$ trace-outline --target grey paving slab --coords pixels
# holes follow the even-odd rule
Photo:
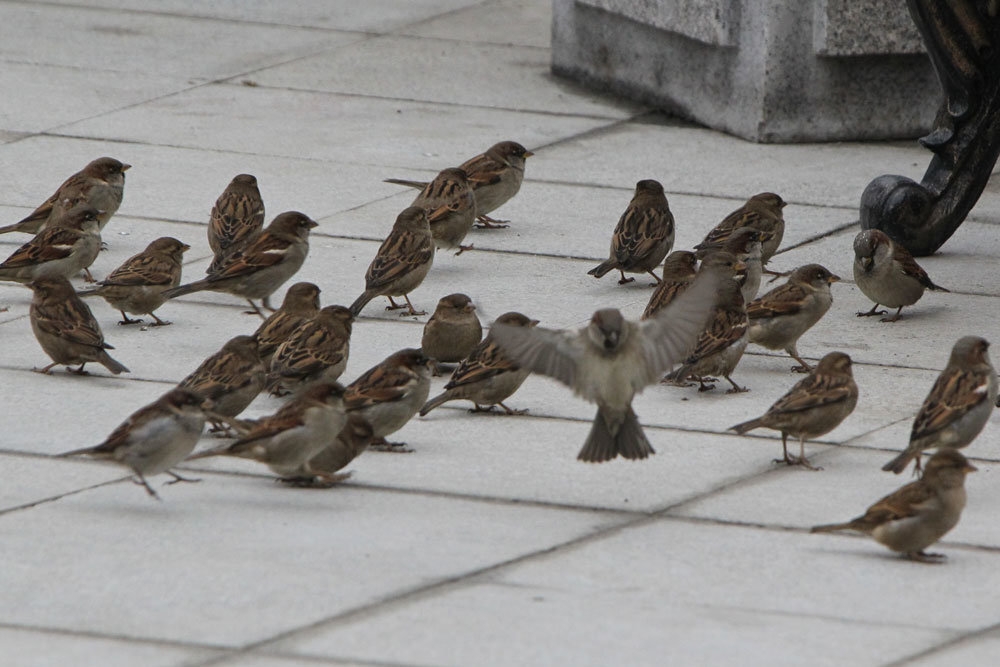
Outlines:
[[[388,98],[566,114],[615,118],[632,117],[642,109],[639,105],[574,86],[551,75],[548,49],[392,35],[375,38],[345,48],[256,72],[252,79],[260,85],[331,92],[369,95]]]
[[[994,631],[985,636],[969,639],[926,656],[914,659],[910,664],[926,667],[942,666],[958,664],[990,664],[1000,649],[1000,636]]]
[[[208,80],[229,76],[360,39],[361,35],[328,31],[304,31],[296,28],[201,20],[152,14],[110,11],[35,3],[3,3],[0,7],[1,60],[67,66],[99,71],[155,73],[160,76]],[[58,39],[47,40],[43,49],[36,36],[41,33],[59,35]]]
[[[143,13],[162,13],[188,17],[222,19],[232,21],[261,23],[318,28],[369,31],[375,32],[389,30],[477,4],[483,0],[409,0],[402,2],[391,0],[370,0],[360,4],[350,0],[288,0],[279,4],[243,2],[239,0],[227,0],[205,3],[194,0],[86,0],[82,2],[61,3],[57,0],[54,4],[84,5],[112,9],[126,8]]]
[[[0,489],[0,513],[49,499],[56,498],[64,494],[120,478],[123,476],[120,471],[110,468],[101,468],[63,459],[57,460],[0,454],[4,473],[4,481]],[[9,448],[17,443],[5,436],[4,447]],[[63,443],[66,450],[72,447],[72,443]],[[4,432],[9,432],[11,424],[7,424]],[[25,410],[21,415],[31,414]],[[45,480],[42,485],[38,480]]]
[[[546,0],[496,0],[492,2],[483,3],[400,29],[401,33],[406,34],[467,41],[542,47],[548,47],[551,41],[551,23],[552,5]]]
[[[164,502],[158,503],[127,481],[0,518],[0,530],[9,564],[0,575],[5,594],[0,602],[0,620],[69,630],[113,633],[119,636],[241,646],[395,594],[545,548],[613,524],[618,518],[587,512],[519,507],[428,497],[405,497],[349,489],[330,494],[292,490],[251,479],[211,476],[196,484],[176,485],[163,490]],[[48,545],[45,568],[34,565],[41,539]],[[112,545],[116,548],[96,549],[92,545]]]
[[[91,664],[96,656],[100,656],[100,665],[108,667],[129,667],[139,664],[150,667],[180,667],[213,656],[214,652],[202,649],[178,647],[160,644],[147,644],[108,638],[92,637],[30,629],[0,628],[0,640],[4,653],[4,664],[10,667],[49,667],[55,665],[76,665]]]
[[[223,667],[314,667],[318,664],[346,664],[338,660],[322,661],[318,662],[313,658],[292,658],[266,655],[244,654],[238,654],[230,658],[212,662],[212,666]]]
[[[843,538],[824,548],[823,539],[807,534],[659,520],[511,567],[467,586],[351,622],[331,625],[279,643],[280,648],[308,655],[336,655],[367,659],[416,661],[425,664],[502,664],[513,655],[513,661],[535,664],[551,660],[575,664],[605,664],[612,660],[635,664],[662,664],[665,656],[677,662],[705,664],[883,664],[977,627],[992,615],[993,595],[987,584],[996,580],[996,554],[972,550],[952,551],[951,573],[960,571],[984,584],[960,597],[953,596],[953,580],[941,572],[880,554],[865,541]],[[456,628],[471,641],[458,643],[445,640]],[[403,640],[388,646],[374,641],[389,634]]]

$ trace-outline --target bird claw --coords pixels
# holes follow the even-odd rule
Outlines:
[[[180,475],[172,471],[165,471],[174,478],[166,483],[166,485],[172,485],[181,482],[193,483],[197,483],[203,481],[199,478],[187,478]]]
[[[312,475],[280,478],[277,481],[288,486],[299,488],[307,488],[322,489],[331,488],[337,484],[348,479],[352,476],[352,472],[344,473],[317,473]]]
[[[619,279],[618,284],[621,285],[627,284],[635,281],[635,278],[629,277],[631,278],[626,278],[622,277],[624,278]]]
[[[408,447],[406,443],[400,442],[395,443],[384,441],[369,445],[368,449],[371,451],[377,451],[391,453],[411,453],[415,451],[414,449]]]
[[[865,317],[872,316],[885,315],[889,312],[886,310],[877,310],[874,308],[869,311],[858,311],[856,314],[857,317]]]
[[[783,458],[777,458],[772,460],[773,463],[784,463],[789,466],[793,466],[798,465],[814,471],[820,471],[824,469],[821,467],[812,465],[807,459],[790,455],[787,455]]]
[[[920,551],[920,552],[904,554],[904,557],[918,562],[930,564],[942,564],[947,558],[946,554],[935,553],[931,553]]]
[[[136,324],[142,324],[143,320],[139,318],[133,319],[124,318],[120,321],[116,323],[120,326],[126,326]]]
[[[790,368],[791,372],[800,373],[809,373],[813,370],[811,367],[802,365],[797,365]]]
[[[509,227],[509,220],[498,220],[485,215],[479,215],[474,226],[481,229],[497,229]]]
[[[734,386],[726,391],[726,394],[731,394],[744,393],[749,391],[749,387],[739,387],[738,385],[734,385]]]
[[[474,249],[474,243],[469,245],[458,245],[459,250],[453,254],[456,256],[458,256],[464,253],[465,251]]]

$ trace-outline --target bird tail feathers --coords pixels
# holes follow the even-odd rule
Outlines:
[[[427,401],[419,411],[419,416],[424,416],[434,409],[451,399],[447,392],[442,392],[441,394]]]
[[[125,372],[130,372],[128,368],[111,357],[106,352],[102,350],[101,354],[97,361],[107,368],[107,370],[116,375]]]
[[[588,270],[588,275],[592,275],[596,278],[601,278],[616,267],[616,262],[609,259],[603,262],[589,271]]]
[[[405,186],[415,188],[421,190],[426,187],[428,183],[424,182],[401,179],[390,178],[383,181],[383,182]]]
[[[905,450],[882,467],[882,471],[890,471],[896,474],[900,474],[907,466],[915,454],[907,450]]]
[[[645,435],[633,410],[629,408],[615,434],[611,432],[604,414],[600,409],[594,419],[591,431],[583,447],[578,455],[579,460],[587,462],[602,462],[610,460],[620,455],[628,459],[644,459],[655,452]]]
[[[728,430],[732,430],[739,434],[743,434],[749,431],[759,427],[762,425],[760,419],[758,418],[729,427]]]
[[[848,523],[830,524],[813,526],[810,530],[810,533],[818,533],[835,532],[845,530],[855,530],[856,527],[853,521]]]
[[[367,291],[365,291],[353,302],[349,309],[353,317],[357,317],[363,309],[370,301],[376,295]]]

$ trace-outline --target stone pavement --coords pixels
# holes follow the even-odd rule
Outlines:
[[[851,518],[904,481],[878,469],[905,442],[912,417],[960,334],[998,336],[1000,186],[993,182],[968,221],[939,255],[920,261],[951,294],[930,293],[893,326],[853,316],[870,305],[849,280],[857,201],[868,180],[884,172],[919,177],[930,156],[913,143],[759,146],[685,124],[555,79],[548,73],[549,9],[545,0],[305,0],[203,3],[190,0],[0,2],[0,175],[0,223],[14,222],[47,197],[63,178],[101,154],[129,161],[125,201],[103,236],[109,247],[92,267],[99,278],[161,234],[191,243],[186,279],[201,275],[209,258],[204,226],[214,200],[237,172],[257,175],[270,218],[298,208],[320,222],[299,278],[320,284],[324,304],[349,303],[362,290],[365,267],[412,192],[382,182],[383,177],[428,177],[506,138],[534,149],[520,195],[497,213],[512,226],[469,235],[477,249],[458,257],[442,252],[412,301],[429,310],[443,294],[462,290],[475,298],[485,322],[516,308],[555,328],[581,326],[596,307],[615,306],[638,317],[651,291],[642,278],[624,287],[585,274],[606,252],[610,233],[639,178],[663,181],[678,224],[676,248],[687,248],[752,193],[774,189],[788,201],[785,249],[773,262],[782,270],[816,260],[842,276],[831,311],[799,344],[810,360],[836,349],[851,353],[862,398],[854,415],[808,450],[822,473],[774,466],[781,444],[769,431],[738,438],[725,428],[762,412],[795,381],[787,359],[752,347],[735,374],[752,392],[733,396],[656,385],[634,402],[658,454],[647,461],[585,465],[574,460],[595,409],[550,380],[532,376],[509,403],[531,411],[522,417],[472,415],[458,402],[411,422],[398,435],[417,451],[410,455],[363,454],[349,483],[326,491],[284,489],[261,466],[241,461],[199,462],[184,469],[204,481],[160,488],[163,502],[151,501],[118,467],[52,455],[102,440],[129,413],[163,393],[229,338],[257,327],[233,296],[199,292],[159,310],[174,326],[145,329],[116,326],[117,312],[98,300],[91,305],[128,375],[36,375],[30,368],[48,363],[28,325],[29,290],[0,285],[0,387],[0,663],[6,665],[232,665],[294,667],[310,665],[745,664],[994,664],[1000,647],[1000,431],[996,416],[968,452],[980,468],[968,481],[969,505],[960,524],[937,549],[949,555],[946,565],[928,566],[900,560],[869,539],[807,534],[810,525]],[[382,312],[378,299],[354,327],[348,381],[397,348],[418,344],[423,320]],[[247,414],[270,414],[280,403],[261,396]],[[27,237],[0,236],[4,257]]]

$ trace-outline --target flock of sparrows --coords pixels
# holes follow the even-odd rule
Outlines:
[[[417,414],[424,415],[450,400],[472,401],[475,410],[523,414],[504,403],[532,372],[551,376],[598,408],[579,460],[644,459],[655,452],[631,407],[633,396],[657,381],[712,390],[716,375],[729,383],[728,393],[748,391],[732,378],[749,342],[786,353],[799,364],[792,370],[809,373],[759,417],[730,427],[739,434],[765,427],[782,433],[783,463],[815,469],[805,457],[804,443],[836,428],[856,407],[858,396],[849,355],[831,351],[813,368],[799,354],[797,342],[832,306],[831,284],[840,278],[816,263],[781,274],[765,268],[780,246],[785,226],[781,196],[758,193],[714,227],[692,251],[674,250],[675,224],[661,183],[642,179],[613,232],[608,258],[588,273],[598,278],[617,270],[622,284],[636,280],[625,273],[652,275],[656,285],[640,321],[629,321],[615,308],[600,309],[580,331],[550,331],[519,312],[498,316],[485,337],[471,298],[459,293],[444,296],[424,327],[420,347],[399,350],[345,387],[337,382],[346,368],[354,319],[378,295],[408,315],[421,315],[408,298],[430,271],[436,248],[470,250],[463,242],[473,226],[504,227],[489,215],[519,192],[530,150],[506,140],[455,168],[444,169],[430,183],[387,179],[420,190],[411,205],[402,211],[368,267],[364,290],[350,306],[320,306],[320,288],[304,281],[291,286],[276,311],[268,299],[304,265],[315,221],[297,211],[282,212],[264,227],[264,207],[255,176],[238,174],[212,207],[207,238],[215,256],[204,278],[181,286],[182,257],[189,245],[170,237],[158,238],[99,282],[88,273],[102,246],[100,233],[122,201],[127,164],[101,157],[65,181],[50,198],[24,219],[0,230],[35,234],[0,265],[0,279],[26,283],[34,293],[29,315],[33,333],[52,363],[37,371],[48,374],[54,366],[100,363],[115,375],[129,370],[109,355],[100,327],[83,297],[100,296],[121,313],[123,325],[139,322],[128,315],[150,315],[156,327],[170,324],[155,313],[168,299],[206,289],[243,297],[263,321],[253,334],[235,336],[159,399],[135,412],[97,446],[68,452],[113,460],[127,467],[152,496],[158,497],[145,478],[164,472],[184,481],[172,468],[183,461],[224,454],[263,462],[290,485],[327,486],[347,477],[339,471],[365,450],[411,451],[386,439]],[[997,400],[997,379],[982,338],[967,335],[954,344],[949,361],[918,411],[907,448],[883,469],[898,473],[926,450],[937,449],[918,479],[879,501],[850,523],[814,527],[814,531],[850,529],[866,533],[890,548],[918,561],[936,558],[923,550],[955,526],[965,503],[964,475],[975,469],[957,450],[969,444],[983,428]],[[916,303],[926,289],[940,290],[905,249],[877,230],[865,230],[855,238],[854,281],[876,306],[858,316],[882,314],[879,304],[898,310],[883,322],[897,322],[903,307]],[[237,417],[264,391],[291,398],[274,414],[254,421]],[[207,421],[215,432],[236,435],[236,442],[193,454]],[[441,364],[457,364],[442,393],[429,399],[431,377]],[[786,276],[788,281],[758,296],[763,273]],[[77,293],[68,279],[82,272],[94,286]],[[799,438],[799,456],[788,454],[787,437]]]

